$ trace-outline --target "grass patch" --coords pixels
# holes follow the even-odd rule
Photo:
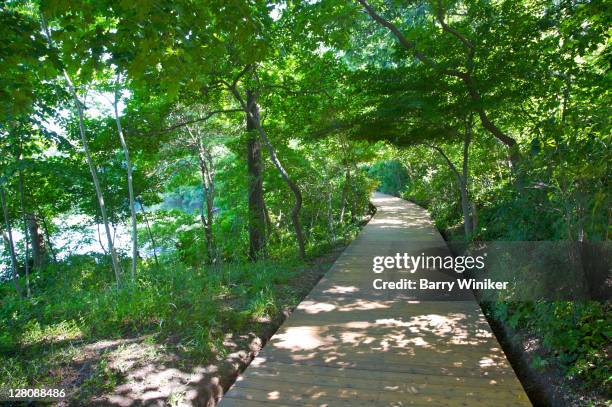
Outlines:
[[[193,268],[170,262],[158,268],[141,264],[135,280],[125,280],[120,290],[115,287],[108,265],[97,262],[91,257],[78,256],[38,274],[33,280],[35,296],[28,300],[19,299],[5,283],[0,289],[0,387],[52,387],[66,379],[61,372],[83,345],[99,340],[148,335],[147,340],[157,343],[170,343],[174,350],[196,363],[224,354],[224,335],[242,331],[272,317],[282,308],[294,306],[299,298],[289,282],[306,266],[303,262],[293,259]],[[120,380],[116,373],[106,365],[104,356],[95,366],[93,372],[82,384],[78,395],[79,399],[112,389]]]

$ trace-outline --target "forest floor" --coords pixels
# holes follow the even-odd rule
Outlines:
[[[163,341],[155,340],[152,334],[109,340],[102,340],[74,347],[72,361],[51,373],[62,377],[59,387],[67,388],[69,397],[57,405],[108,405],[123,406],[146,405],[214,405],[211,400],[217,399],[233,382],[239,373],[273,334],[299,301],[307,295],[340,255],[345,246],[338,246],[328,253],[308,261],[300,269],[288,282],[293,297],[281,301],[281,306],[272,318],[262,318],[248,322],[240,331],[228,333],[218,351],[206,360],[188,358],[182,350],[179,336],[171,336]]]
[[[574,407],[585,406],[611,406],[610,396],[605,394],[604,389],[597,390],[591,385],[576,377],[568,377],[554,364],[554,356],[544,349],[541,338],[526,329],[512,329],[507,322],[494,317],[491,312],[484,312],[492,328],[502,347],[524,387],[534,405]],[[488,304],[481,304],[482,308],[488,311]]]

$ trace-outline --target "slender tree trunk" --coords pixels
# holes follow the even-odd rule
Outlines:
[[[98,241],[102,250],[105,255],[108,255],[108,252],[105,247],[102,241],[101,233],[100,229],[100,225],[97,221],[96,223],[97,231]]]
[[[460,184],[461,196],[461,202],[464,224],[464,231],[465,237],[467,240],[472,232],[472,222],[470,214],[470,205],[468,197],[467,187],[463,182]]]
[[[309,233],[313,234],[311,233],[313,232],[317,222],[320,214],[321,209],[318,205],[315,215],[315,216],[312,217],[311,220],[309,231]]]
[[[84,122],[83,105],[78,97],[76,89],[65,68],[63,74],[76,107],[78,115],[80,137],[83,145],[83,149],[94,184],[97,199],[106,232],[113,270],[116,278],[117,287],[121,285],[120,275],[120,266],[112,240],[106,208],[103,195],[96,168],[88,148],[88,143],[85,130]],[[45,20],[41,15],[42,27],[45,33],[50,46],[53,47],[51,35]]]
[[[20,286],[18,281],[17,270],[17,262],[13,240],[11,226],[9,217],[4,188],[0,187],[0,197],[5,225],[6,231],[3,231],[3,238],[5,243],[8,247],[10,256],[12,277],[13,283],[17,292],[19,296],[23,298],[24,296],[23,292]]]
[[[18,176],[19,182],[19,188],[20,202],[22,217],[24,237],[25,257],[24,267],[25,273],[25,277],[26,293],[27,297],[31,297],[30,276],[29,235],[27,218],[25,209],[24,186],[24,181],[23,172],[20,168]],[[20,163],[22,158],[21,143],[21,139],[20,143],[18,155],[18,160]]]
[[[463,147],[463,153],[461,185],[461,200],[464,223],[464,229],[466,240],[473,232],[473,226],[472,219],[470,215],[470,203],[468,194],[469,178],[469,146],[471,142],[472,122],[472,117],[471,115],[466,120],[466,126]]]
[[[351,179],[351,220],[354,224],[356,222],[358,210],[357,209],[357,192],[356,194],[357,188],[356,182],[357,180],[357,176],[359,172],[358,168],[354,160],[352,163],[354,171],[354,175]]]
[[[96,192],[97,199],[105,230],[113,269],[115,274],[117,285],[120,286],[120,267],[112,238],[110,227],[103,195],[96,168],[88,148],[88,143],[85,132],[83,111],[81,103],[71,82],[67,74],[65,74],[66,79],[69,83],[77,110],[79,123],[79,129],[84,151]]]
[[[135,278],[138,254],[137,229],[137,224],[135,204],[135,199],[133,187],[133,179],[132,166],[130,158],[129,151],[124,135],[118,110],[118,105],[120,97],[119,90],[119,76],[117,79],[117,85],[114,94],[113,108],[118,134],[122,148],[123,149],[127,168],[127,179],[129,200],[131,220],[132,255],[131,270],[132,278]]]
[[[472,229],[473,231],[478,229],[478,224],[479,226],[478,219],[478,215],[477,208],[475,202],[472,201],[471,204],[472,224]]]
[[[279,160],[276,155],[275,149],[274,148],[267,137],[261,126],[259,126],[259,130],[269,151],[269,153],[273,162],[281,174],[287,185],[288,185],[294,196],[294,205],[291,212],[291,217],[295,232],[299,248],[299,254],[301,258],[305,258],[305,241],[300,220],[300,213],[302,205],[302,195],[300,190],[296,183],[291,179]]]
[[[467,187],[466,179],[464,179],[464,175],[458,171],[456,167],[440,147],[431,145],[431,147],[440,153],[440,154],[445,160],[456,177],[460,194],[460,200],[464,223],[464,231],[466,240],[468,239],[472,229],[472,225],[469,211],[470,205]],[[467,146],[469,146],[469,142],[465,141],[464,144],[464,160],[463,162],[464,174],[467,175]]]
[[[265,253],[265,223],[263,183],[263,166],[261,156],[261,145],[258,137],[254,132],[257,127],[256,122],[259,118],[259,110],[255,100],[255,95],[251,92],[247,92],[247,106],[243,106],[246,110],[247,145],[248,187],[249,229],[249,259],[255,260]]]
[[[212,263],[216,262],[216,249],[214,235],[214,209],[213,192],[210,188],[206,195],[207,209],[207,228],[206,232],[208,243],[209,258]]]
[[[345,182],[343,186],[341,198],[341,202],[340,221],[343,225],[344,221],[345,213],[348,200],[348,192],[351,185],[351,177],[350,168],[347,164],[345,172]]]
[[[393,174],[395,175],[396,188],[395,188],[397,196],[398,197],[400,197],[401,193],[402,182],[401,181],[400,173],[401,172],[397,171]],[[400,165],[400,169],[402,168]]]
[[[31,213],[27,214],[27,218],[29,233],[32,251],[32,261],[34,269],[39,269],[45,264],[46,256],[46,252],[44,243],[44,239],[40,231],[39,225],[35,215]]]
[[[208,186],[206,194],[207,212],[207,232],[209,243],[209,251],[210,249],[209,257],[213,263],[217,261],[216,253],[216,248],[214,236],[214,198],[215,194],[214,171],[214,165],[211,153],[208,148],[203,148],[205,168],[206,182]],[[202,143],[201,137],[199,142]]]
[[[159,263],[158,258],[156,252],[156,243],[153,236],[148,219],[147,213],[143,204],[140,201],[140,205],[143,216],[149,237],[153,250],[154,259],[157,267],[159,268]]]
[[[42,214],[40,217],[42,224],[45,236],[47,240],[47,243],[53,259],[54,263],[57,263],[57,256],[52,244],[50,232],[45,218]]]
[[[268,240],[272,238],[270,237],[274,237],[275,241],[280,241],[280,237],[277,230],[272,222],[267,206],[264,206],[264,212],[266,224]]]
[[[215,251],[215,247],[213,230],[214,202],[214,181],[212,173],[212,158],[204,145],[200,134],[194,134],[188,126],[187,128],[193,139],[197,137],[198,151],[198,156],[202,187],[203,191],[203,199],[202,222],[204,228],[208,260],[212,263],[216,261]]]
[[[341,200],[340,222],[344,223],[345,214],[350,199],[351,211],[351,221],[355,220],[356,205],[355,200],[355,194],[354,181],[351,172],[351,163],[352,159],[351,154],[351,148],[349,143],[345,137],[339,136],[339,143],[340,143],[344,153],[343,164],[345,168],[345,182],[343,186]]]
[[[207,255],[210,262],[215,262],[215,249],[213,229],[213,204],[212,200],[211,191],[205,191],[206,213],[206,218],[204,221],[205,234],[207,245]]]
[[[333,199],[332,189],[327,173],[324,177],[327,194],[327,217],[328,229],[333,242],[335,242],[336,238],[333,217],[333,206],[332,197]]]
[[[277,218],[276,225],[276,229],[280,229],[283,219],[283,213],[282,208],[280,211],[279,209],[279,214]],[[280,241],[280,238],[279,239]]]

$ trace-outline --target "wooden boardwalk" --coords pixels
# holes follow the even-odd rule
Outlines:
[[[413,255],[448,254],[446,244],[431,222],[428,213],[417,205],[384,194],[376,194],[372,201],[379,211],[339,258],[330,270],[292,314],[221,400],[220,407],[297,406],[512,406],[531,405],[473,296],[469,293],[443,292],[375,290],[372,286],[374,278],[383,278],[388,281],[401,278],[451,281],[453,275],[429,270],[415,274],[395,272],[378,274],[372,273],[372,257],[406,252]]]

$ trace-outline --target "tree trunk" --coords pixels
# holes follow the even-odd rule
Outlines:
[[[93,181],[96,193],[98,203],[102,216],[107,236],[109,251],[111,255],[112,267],[116,278],[117,286],[120,287],[120,265],[114,247],[112,239],[104,200],[96,168],[88,148],[88,142],[86,136],[84,123],[83,106],[78,97],[77,92],[65,68],[63,74],[68,86],[71,95],[75,103],[78,115],[80,137],[83,145],[83,149]],[[53,47],[53,44],[48,26],[42,14],[41,19],[42,26],[50,46]]]
[[[401,180],[400,171],[402,167],[400,165],[400,170],[394,172],[396,185],[395,192],[396,190],[396,196],[399,197],[401,196],[401,190],[402,184]]]
[[[101,249],[105,255],[107,255],[109,254],[104,245],[102,241],[100,226],[99,222],[96,222],[97,232],[98,241],[101,248]]]
[[[255,100],[255,95],[251,92],[247,92],[246,120],[247,136],[247,149],[248,189],[249,229],[249,259],[255,260],[265,253],[265,223],[263,183],[263,166],[261,156],[261,144],[258,137],[254,132],[257,127],[256,123],[259,119],[259,110]]]
[[[73,97],[77,108],[79,123],[79,129],[83,148],[95,188],[97,199],[105,230],[114,273],[116,278],[117,286],[120,286],[120,268],[113,242],[104,200],[96,168],[89,151],[88,144],[85,132],[83,113],[81,103],[76,94],[76,90],[73,90]]]
[[[135,204],[135,198],[133,188],[133,181],[132,166],[130,158],[129,151],[124,135],[123,130],[119,116],[118,107],[119,97],[119,79],[118,77],[114,96],[113,107],[118,134],[122,148],[123,149],[127,168],[127,179],[129,200],[131,220],[132,253],[131,272],[132,278],[135,278],[138,254],[137,231],[137,224]]]
[[[314,229],[316,226],[321,210],[320,206],[317,206],[317,210],[315,214],[311,219],[309,231],[309,232],[311,235],[314,230]]]
[[[22,215],[24,238],[25,256],[24,269],[25,273],[25,277],[26,293],[27,297],[31,297],[30,278],[30,272],[29,239],[29,234],[27,218],[25,209],[24,186],[24,181],[23,172],[20,168],[18,176],[19,180],[19,187],[20,203]],[[21,162],[21,139],[18,154],[18,161]]]
[[[104,199],[95,165],[89,151],[88,144],[85,132],[83,113],[81,103],[78,98],[74,89],[73,90],[73,96],[77,109],[79,121],[79,128],[81,139],[83,144],[83,148],[95,188],[98,203],[102,217],[107,239],[109,250],[111,256],[112,266],[115,274],[117,285],[120,286],[120,267],[112,238]]]
[[[461,204],[463,216],[464,224],[464,234],[467,241],[472,232],[472,223],[470,215],[470,204],[468,196],[467,185],[463,182],[460,183]]]
[[[332,187],[326,172],[325,179],[325,183],[327,194],[327,218],[328,228],[330,235],[332,239],[332,243],[336,241],[336,238],[333,217],[333,204],[332,199],[333,201]]]
[[[42,215],[40,215],[40,219],[41,219],[44,232],[47,241],[48,247],[51,253],[54,263],[57,263],[57,257],[51,241],[51,237],[50,233],[45,217]]]
[[[473,231],[478,229],[478,216],[476,204],[472,201],[471,204],[472,224],[472,229]]]
[[[27,220],[30,239],[32,251],[32,263],[34,269],[40,269],[45,263],[45,248],[43,235],[41,233],[40,228],[35,215],[30,213],[31,214],[27,214]]]
[[[204,145],[200,134],[193,134],[187,126],[188,131],[192,134],[193,137],[197,137],[198,149],[198,156],[202,187],[203,191],[203,206],[207,207],[202,209],[202,219],[205,235],[207,254],[209,262],[214,263],[216,259],[213,229],[214,203],[214,182],[212,172],[212,158]],[[203,215],[205,211],[206,216]]]
[[[472,219],[470,215],[470,205],[468,193],[469,179],[469,146],[471,142],[472,122],[472,117],[471,115],[466,120],[466,126],[464,138],[463,149],[462,175],[460,184],[461,192],[461,202],[464,221],[464,230],[466,241],[473,232],[473,228]]]
[[[153,250],[154,259],[157,267],[159,268],[159,263],[158,258],[156,252],[156,244],[153,236],[151,230],[150,225],[148,219],[147,213],[144,206],[141,201],[139,202],[147,230],[151,243]]]
[[[354,175],[351,179],[351,220],[354,224],[357,219],[357,212],[358,214],[357,205],[357,187],[356,183],[359,172],[358,168],[355,161],[352,162],[354,171]]]
[[[291,217],[299,247],[299,254],[301,258],[305,258],[305,241],[300,220],[300,212],[302,204],[302,196],[299,187],[294,183],[278,158],[276,152],[260,122],[259,117],[259,109],[253,92],[247,91],[247,104],[245,110],[249,116],[267,148],[270,156],[271,160],[294,195],[294,205],[291,212]]]
[[[346,165],[345,178],[345,182],[343,186],[341,198],[341,202],[340,221],[343,225],[347,203],[348,197],[348,192],[351,185],[351,180],[350,167]]]
[[[471,233],[472,226],[469,209],[470,207],[466,178],[463,177],[467,175],[467,146],[469,146],[469,142],[464,140],[464,148],[463,173],[460,173],[456,167],[440,147],[432,145],[430,147],[438,151],[445,160],[456,177],[460,194],[460,199],[464,223],[464,230],[466,241]]]
[[[0,199],[2,208],[6,231],[3,231],[3,238],[5,243],[8,247],[10,256],[11,264],[11,270],[13,283],[17,292],[19,296],[23,298],[24,296],[23,292],[20,286],[18,281],[17,270],[17,262],[13,240],[12,235],[12,231],[9,217],[4,188],[0,188]]]
[[[280,237],[277,230],[272,222],[267,206],[264,206],[264,212],[266,224],[267,232],[268,239],[272,239],[270,238],[273,237],[275,241],[279,242],[280,241]]]

